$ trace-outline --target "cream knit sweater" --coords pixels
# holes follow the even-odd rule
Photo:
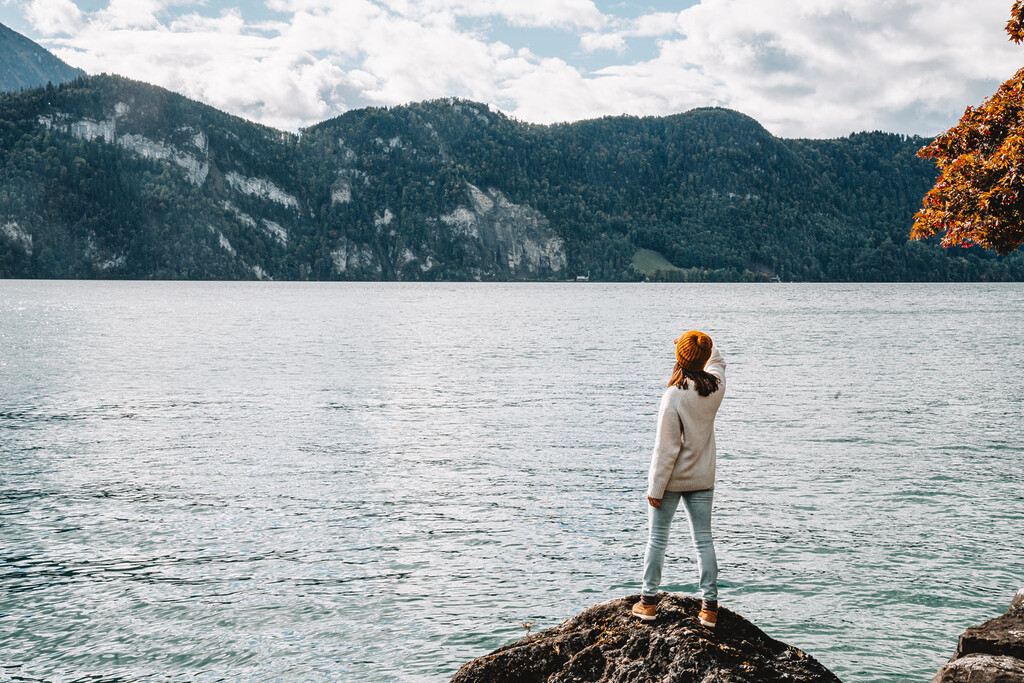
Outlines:
[[[648,497],[661,499],[665,491],[692,491],[712,488],[715,482],[716,454],[714,420],[725,393],[725,363],[716,345],[705,367],[705,371],[718,377],[720,381],[719,390],[706,397],[700,397],[691,380],[685,390],[674,386],[666,388],[659,410],[657,434],[648,477]]]

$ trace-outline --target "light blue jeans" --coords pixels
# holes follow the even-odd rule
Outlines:
[[[682,492],[664,492],[660,509],[648,505],[649,519],[649,538],[644,558],[644,567],[642,595],[652,597],[657,594],[661,581],[666,548],[668,543],[670,527],[681,500],[688,518],[692,538],[697,554],[698,568],[702,598],[706,600],[717,600],[718,564],[711,529],[711,518],[714,488],[705,490]]]

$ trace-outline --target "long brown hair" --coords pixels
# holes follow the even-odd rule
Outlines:
[[[688,388],[688,380],[692,380],[699,395],[705,398],[718,390],[720,381],[718,377],[703,370],[693,370],[685,368],[677,362],[675,365],[671,378],[667,386],[671,387],[674,386],[684,390]]]

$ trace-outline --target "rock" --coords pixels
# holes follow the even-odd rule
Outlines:
[[[1024,662],[1014,657],[996,656],[981,654],[972,654],[967,656],[954,660],[940,669],[933,682],[950,683],[1021,683],[1024,679]]]
[[[694,598],[662,595],[657,621],[644,623],[629,614],[630,608],[640,597],[635,595],[598,604],[551,629],[519,640],[463,665],[453,678],[452,683],[526,683],[543,681],[548,683],[593,682],[621,683],[630,682],[759,683],[808,681],[839,682],[838,678],[821,664],[798,649],[771,638],[750,622],[730,610],[720,608],[717,627],[713,630],[702,627],[696,618],[701,602]]]
[[[1024,683],[1024,588],[1020,588],[1011,602],[1007,613],[977,626],[970,627],[960,636],[957,649],[949,663],[941,667],[933,679],[934,683]]]

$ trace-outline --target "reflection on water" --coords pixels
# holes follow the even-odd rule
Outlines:
[[[1024,516],[1024,316],[1024,287],[1017,285],[491,285],[5,282],[0,283],[0,677],[219,680],[444,680],[464,661],[520,636],[524,620],[546,628],[596,602],[636,591],[644,537],[643,490],[654,415],[672,360],[672,341],[682,329],[703,328],[719,342],[729,364],[729,392],[719,417],[720,460],[715,519],[722,575],[722,600],[774,636],[806,649],[849,682],[926,680],[951,653],[962,628],[1000,613],[1024,577],[1019,538]],[[668,555],[667,590],[694,591],[695,571],[684,534],[678,533]]]

